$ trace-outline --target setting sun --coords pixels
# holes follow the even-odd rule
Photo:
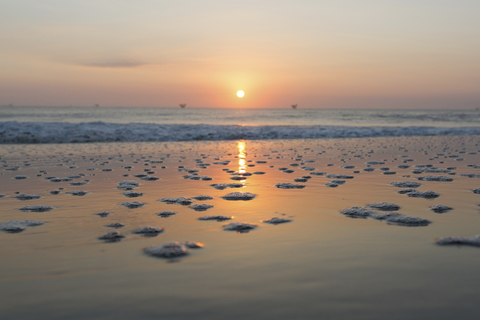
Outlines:
[[[241,90],[237,92],[237,96],[240,98],[242,98],[244,96],[244,92]]]

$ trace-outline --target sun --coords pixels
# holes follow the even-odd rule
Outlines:
[[[244,96],[244,92],[241,90],[237,92],[237,96],[240,98],[242,98]]]

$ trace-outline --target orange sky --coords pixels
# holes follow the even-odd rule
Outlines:
[[[287,108],[295,102],[303,108],[480,108],[480,5],[478,1],[353,1],[214,1],[88,1],[27,1],[23,0],[2,4],[0,15],[0,105],[91,106],[98,103],[103,106],[134,106],[175,107],[184,102],[190,107]],[[245,97],[240,99],[235,95],[238,90],[245,90]]]

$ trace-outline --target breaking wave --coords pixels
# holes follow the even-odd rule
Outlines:
[[[89,122],[85,123],[45,122],[24,122],[10,121],[8,122],[0,122],[0,143],[77,143],[100,142],[149,142],[172,141],[212,141],[245,139],[250,140],[287,139],[351,138],[365,137],[433,136],[464,135],[480,135],[480,127],[436,127],[414,126],[404,127],[382,126],[327,126],[323,125],[311,126],[280,125],[258,126],[224,125],[183,124],[123,123]]]

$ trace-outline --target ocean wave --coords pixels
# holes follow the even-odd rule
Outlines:
[[[81,123],[47,122],[24,122],[9,121],[0,123],[0,143],[4,144],[13,143],[78,143],[101,142],[149,142],[172,141],[212,141],[245,139],[246,140],[339,138],[376,137],[425,136],[470,135],[480,135],[480,127],[440,127],[410,126],[406,127],[392,126],[326,126],[322,125],[312,126],[282,126],[276,125],[260,126],[184,124],[120,123],[93,122]]]

